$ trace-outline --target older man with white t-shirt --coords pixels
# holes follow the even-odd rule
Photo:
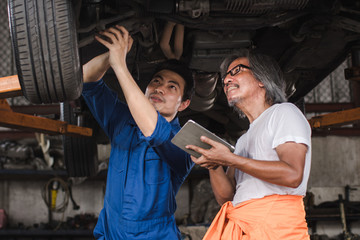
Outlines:
[[[237,140],[234,154],[230,152],[226,147],[205,137],[201,137],[203,142],[210,144],[213,147],[207,150],[191,145],[186,146],[202,154],[199,158],[192,157],[193,162],[209,169],[211,183],[217,201],[222,207],[205,235],[204,239],[244,239],[248,240],[259,239],[263,240],[278,239],[296,240],[309,239],[303,202],[306,191],[310,170],[311,160],[311,129],[306,119],[302,113],[295,105],[286,102],[285,93],[285,82],[280,69],[275,60],[265,55],[242,50],[237,54],[225,59],[221,67],[224,91],[231,106],[242,116],[247,117],[250,123],[248,131]],[[227,166],[227,172],[217,166]]]

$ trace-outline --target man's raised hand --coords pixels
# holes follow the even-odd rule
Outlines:
[[[124,64],[126,65],[126,55],[130,50],[133,44],[133,40],[128,31],[122,26],[116,25],[115,27],[111,27],[98,33],[104,37],[95,36],[96,40],[102,44],[109,49],[110,54],[109,61],[111,66],[114,66]]]

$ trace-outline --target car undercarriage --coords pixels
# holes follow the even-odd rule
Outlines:
[[[353,65],[360,65],[360,0],[137,0],[129,1],[111,0],[51,1],[9,0],[9,10],[10,28],[16,63],[20,84],[26,98],[32,103],[44,103],[63,102],[80,108],[72,111],[79,116],[87,116],[85,104],[74,104],[81,95],[82,83],[81,65],[108,49],[94,40],[94,36],[100,31],[116,25],[121,25],[127,28],[134,40],[133,46],[127,57],[128,68],[140,87],[144,90],[151,76],[155,65],[166,60],[167,56],[160,44],[164,35],[164,30],[169,22],[184,26],[182,47],[177,46],[173,34],[168,42],[173,51],[181,50],[182,54],[180,59],[188,63],[194,74],[196,86],[195,94],[189,108],[179,114],[180,123],[184,124],[188,119],[192,119],[221,137],[232,143],[248,128],[248,120],[240,118],[234,110],[229,107],[221,86],[219,71],[220,64],[225,57],[241,48],[248,48],[274,57],[284,72],[287,84],[286,93],[289,101],[295,103],[303,110],[303,98],[351,54]],[[123,94],[111,68],[104,77],[105,82],[123,99]],[[356,77],[357,73],[348,69],[347,80]]]
[[[240,48],[249,48],[273,56],[279,63],[286,76],[288,100],[295,103],[299,101],[341,63],[355,49],[359,47],[360,19],[360,1],[325,1],[295,0],[289,1],[221,0],[211,1],[207,0],[159,1],[147,1],[82,1],[82,5],[77,7],[79,11],[78,23],[79,43],[82,61],[86,61],[98,53],[94,49],[99,48],[99,44],[93,42],[93,35],[98,31],[114,24],[126,26],[136,42],[128,57],[129,68],[141,86],[145,86],[153,65],[166,59],[159,46],[159,42],[165,25],[169,21],[185,25],[183,60],[189,63],[190,68],[194,71],[196,82],[196,94],[189,110],[179,115],[180,119],[195,119],[216,133],[234,138],[247,128],[247,121],[238,118],[237,114],[227,106],[227,102],[222,90],[218,73],[219,66],[224,57]]]

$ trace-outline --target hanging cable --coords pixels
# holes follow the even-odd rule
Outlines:
[[[61,220],[54,230],[55,231],[59,229],[64,219],[64,213],[67,207],[69,202],[70,192],[68,185],[63,179],[55,177],[55,178],[50,179],[44,186],[42,190],[42,197],[44,201],[50,212],[58,213],[62,213],[62,217]],[[62,201],[59,202],[57,198],[59,189],[60,189],[64,192]]]

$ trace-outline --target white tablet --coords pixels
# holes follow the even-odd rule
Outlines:
[[[190,149],[186,149],[185,146],[188,145],[195,145],[205,149],[209,149],[212,147],[211,146],[201,141],[200,138],[201,136],[205,136],[226,146],[230,149],[231,152],[234,152],[235,148],[230,144],[224,140],[192,120],[188,120],[185,124],[180,130],[173,138],[171,141],[173,144],[197,158],[201,156],[201,154],[197,152]]]

